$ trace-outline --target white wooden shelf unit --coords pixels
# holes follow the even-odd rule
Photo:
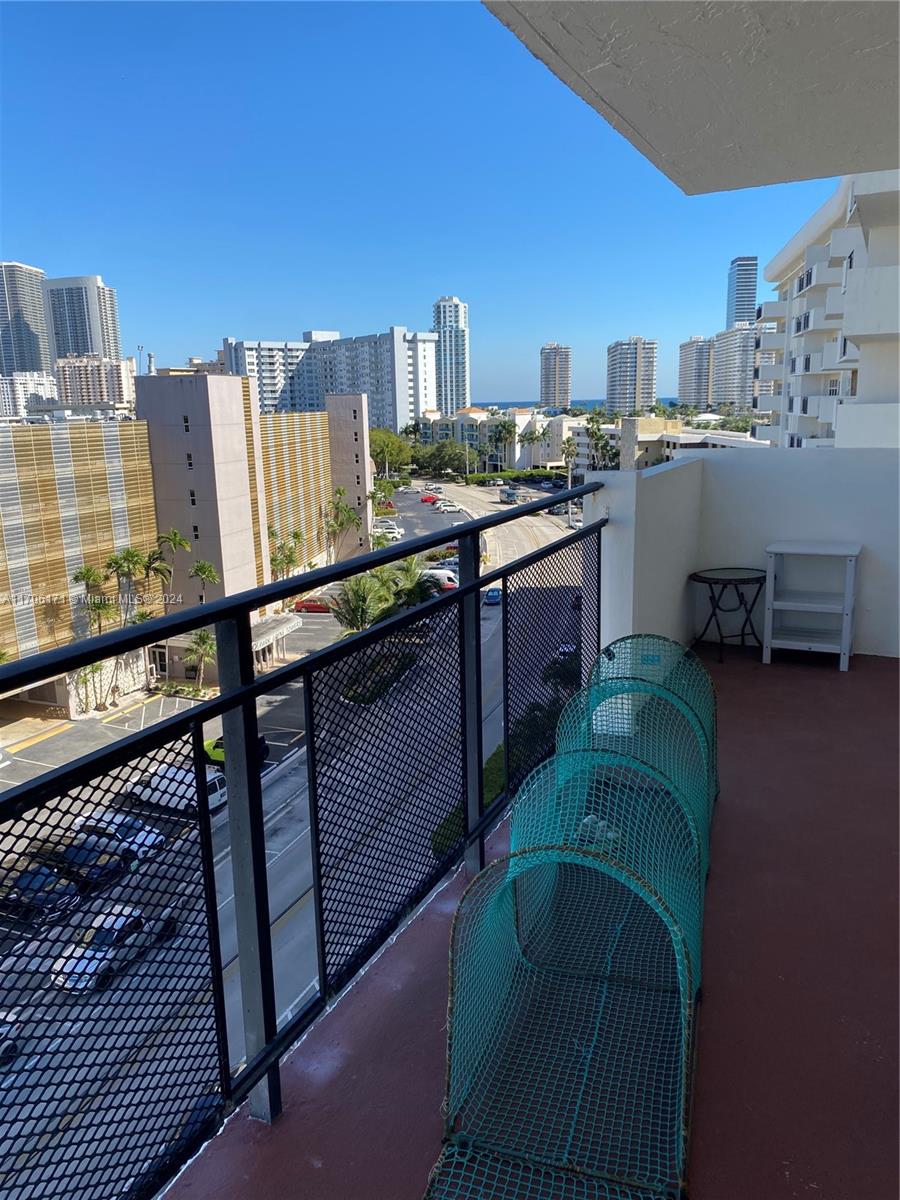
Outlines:
[[[857,543],[817,541],[778,541],[766,546],[767,566],[766,597],[763,662],[770,663],[772,650],[778,648],[836,653],[840,656],[840,671],[848,670],[852,644],[852,627],[857,561],[863,547]],[[787,588],[782,585],[785,578],[784,559],[790,556],[843,560],[843,589],[834,591]],[[783,623],[783,613],[802,614],[830,614],[841,619],[818,627],[806,628]]]

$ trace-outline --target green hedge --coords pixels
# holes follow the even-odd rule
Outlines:
[[[445,818],[432,834],[431,843],[432,852],[437,859],[442,859],[456,846],[463,835],[464,828],[462,807],[457,807]],[[505,790],[505,775],[504,748],[502,742],[494,750],[485,762],[483,770],[483,788],[484,806],[486,810]]]
[[[522,482],[537,481],[562,477],[559,471],[544,469],[523,469],[473,473],[464,481],[470,485],[478,485],[486,483],[488,480],[501,479],[505,482]]]

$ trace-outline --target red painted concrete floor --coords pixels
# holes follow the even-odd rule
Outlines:
[[[720,797],[715,817],[704,938],[704,982],[690,1167],[690,1200],[897,1200],[897,940],[898,742],[896,661],[856,656],[848,673],[840,674],[826,656],[795,656],[765,668],[753,657],[731,651],[724,666],[709,659],[719,698]],[[284,1116],[270,1128],[239,1112],[172,1186],[171,1200],[419,1200],[439,1150],[444,1082],[448,927],[463,881],[459,877],[428,906],[283,1065]]]

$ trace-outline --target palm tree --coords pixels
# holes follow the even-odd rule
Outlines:
[[[432,581],[424,575],[419,559],[415,556],[409,556],[391,567],[394,577],[394,590],[397,599],[403,607],[411,607],[428,599],[434,594],[434,586]]]
[[[161,546],[157,545],[146,554],[143,561],[144,599],[146,603],[151,578],[155,581],[160,581],[167,585],[170,581],[172,576],[173,568],[166,560]]]
[[[390,540],[385,532],[374,531],[370,538],[371,550],[378,550],[386,548],[390,544]]]
[[[326,543],[326,557],[329,564],[335,561],[336,553],[345,532],[352,527],[359,528],[362,522],[359,513],[345,501],[346,489],[337,487],[332,499],[325,508],[323,515],[323,526]]]
[[[571,491],[572,483],[572,467],[577,455],[577,446],[573,436],[568,436],[563,441],[561,447],[562,456],[567,468],[567,488]],[[571,499],[567,503],[567,523],[571,526]]]
[[[331,611],[336,620],[350,633],[365,630],[378,619],[393,602],[393,595],[386,591],[381,581],[371,573],[354,576],[342,582],[338,591],[331,603]]]
[[[144,573],[145,565],[144,555],[134,547],[128,547],[120,552],[109,556],[105,565],[106,579],[115,578],[117,587],[116,601],[120,609],[120,622],[123,627],[129,618],[133,593],[133,581]]]
[[[216,655],[216,643],[213,634],[207,629],[199,629],[192,636],[188,650],[184,657],[185,662],[197,667],[196,687],[198,691],[202,689],[203,683],[204,666],[215,661]]]
[[[213,563],[206,560],[196,560],[188,572],[189,577],[199,580],[201,584],[201,596],[200,603],[205,604],[207,585],[216,585],[220,583],[220,576]]]
[[[103,631],[104,623],[109,624],[113,618],[113,614],[118,610],[118,606],[107,596],[100,594],[88,596],[88,616],[92,629],[96,626],[96,633],[99,637]]]
[[[171,565],[174,571],[175,558],[178,551],[184,551],[191,554],[191,543],[178,531],[173,527],[158,536],[157,543],[159,548],[162,552],[171,551],[172,561]],[[166,604],[166,613],[168,610],[168,604]]]
[[[489,438],[499,458],[502,449],[503,464],[506,465],[507,449],[508,445],[515,443],[517,435],[517,424],[512,418],[501,418],[494,426],[490,433]]]
[[[0,648],[0,666],[10,661],[10,656],[7,650]]]

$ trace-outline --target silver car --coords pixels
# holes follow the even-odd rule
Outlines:
[[[98,913],[90,923],[75,932],[73,942],[53,965],[50,977],[54,985],[68,991],[83,993],[92,990],[102,990],[111,986],[116,976],[150,949],[173,937],[177,931],[178,925],[175,907],[168,907],[152,917],[135,906],[115,904]]]
[[[132,815],[112,809],[102,809],[79,818],[74,824],[74,828],[83,832],[107,839],[115,844],[121,849],[127,850],[137,858],[142,860],[165,843],[165,837],[160,831],[153,829]]]

